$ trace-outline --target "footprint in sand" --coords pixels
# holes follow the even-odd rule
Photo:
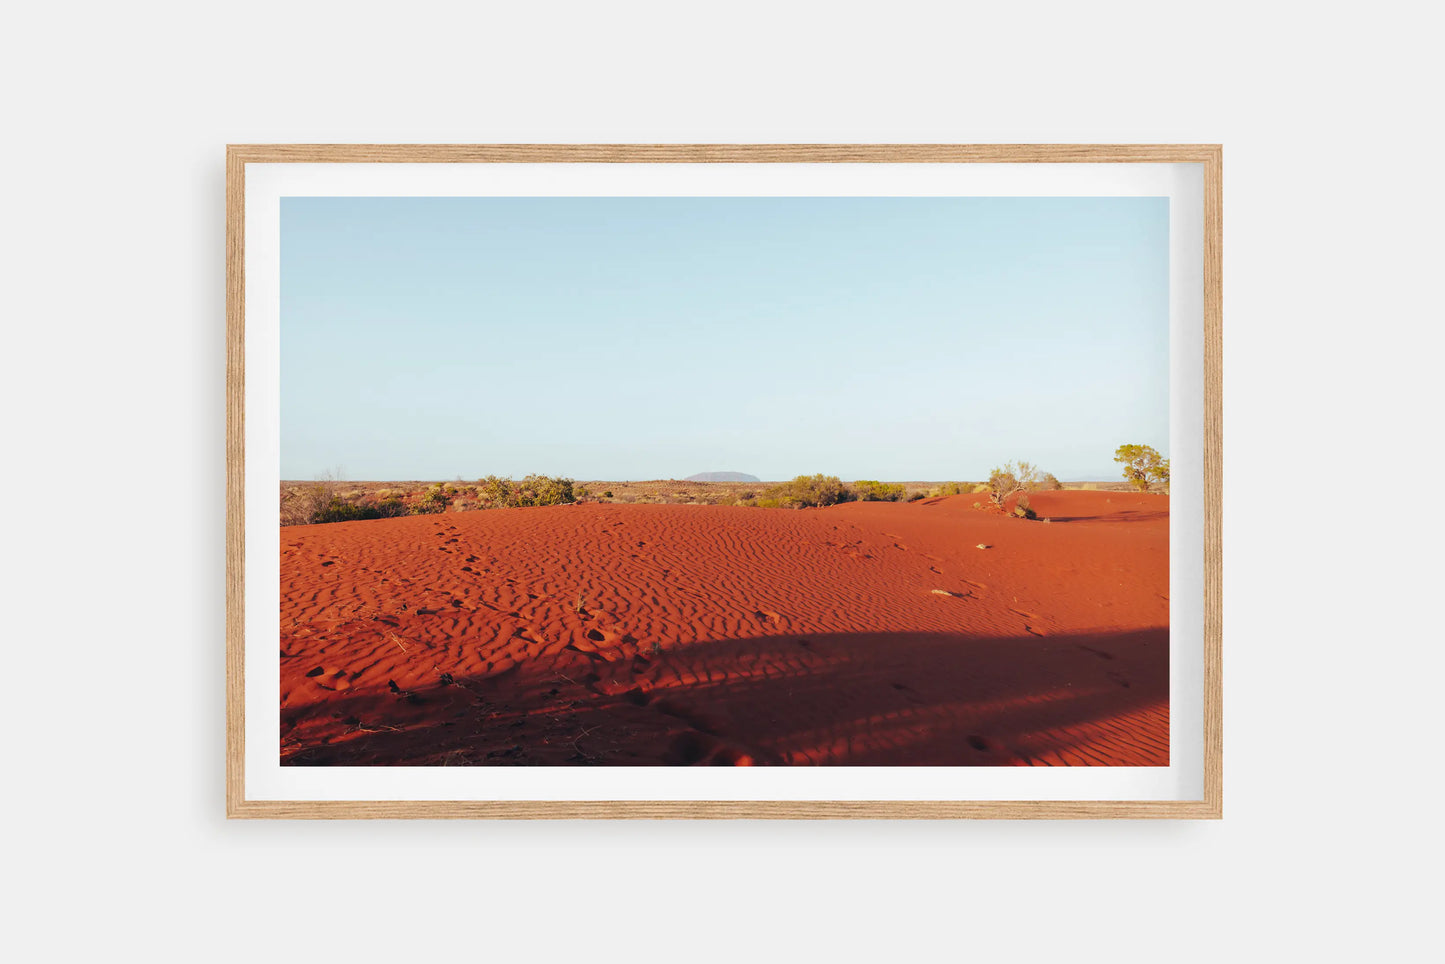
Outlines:
[[[904,694],[905,697],[915,704],[923,704],[925,701],[918,693],[910,687],[904,684],[894,682],[890,684],[893,689]]]

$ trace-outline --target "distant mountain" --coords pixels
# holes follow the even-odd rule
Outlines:
[[[734,472],[704,472],[687,477],[684,481],[693,482],[737,482],[756,483],[760,482],[759,478],[749,474]]]

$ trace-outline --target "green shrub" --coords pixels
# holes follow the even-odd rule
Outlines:
[[[767,502],[774,502],[781,507],[801,508],[833,505],[847,500],[849,494],[840,479],[835,476],[816,475],[798,476],[790,482],[771,487],[765,494],[766,498],[757,500],[760,506]]]
[[[558,478],[535,475],[529,475],[521,481],[522,500],[519,504],[527,506],[543,506],[563,504],[575,502],[574,481],[569,478]]]
[[[489,476],[478,481],[479,497],[489,507],[526,507],[554,505],[572,503],[586,495],[586,489],[577,490],[573,479],[533,475],[529,475],[518,483],[509,478]]]
[[[847,495],[857,501],[901,501],[905,495],[905,488],[902,484],[880,482],[875,480],[859,480],[854,482],[848,487]]]
[[[378,503],[350,503],[337,498],[324,508],[315,513],[311,521],[315,524],[390,518],[407,514],[407,508],[398,500],[389,500]]]
[[[511,479],[490,475],[479,480],[477,484],[478,497],[482,502],[490,507],[504,507],[512,504],[512,496],[515,486]]]
[[[437,483],[424,492],[419,501],[411,507],[411,514],[435,514],[444,512],[452,500],[443,483]]]

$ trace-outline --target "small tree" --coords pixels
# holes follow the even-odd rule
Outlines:
[[[1027,509],[1026,493],[1038,488],[1038,468],[1028,462],[1006,463],[1003,467],[993,469],[987,483],[991,501],[1001,510],[1005,510],[1005,502],[1015,495],[1019,496],[1021,505]]]
[[[1147,491],[1151,483],[1160,482],[1167,489],[1169,481],[1169,460],[1163,459],[1155,449],[1146,445],[1127,444],[1119,446],[1113,459],[1124,466],[1123,472],[1124,478],[1140,492]]]

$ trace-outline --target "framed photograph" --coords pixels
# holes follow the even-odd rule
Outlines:
[[[227,813],[234,818],[1219,818],[1222,814],[1221,577],[1221,147],[1209,145],[237,145],[227,153]]]

